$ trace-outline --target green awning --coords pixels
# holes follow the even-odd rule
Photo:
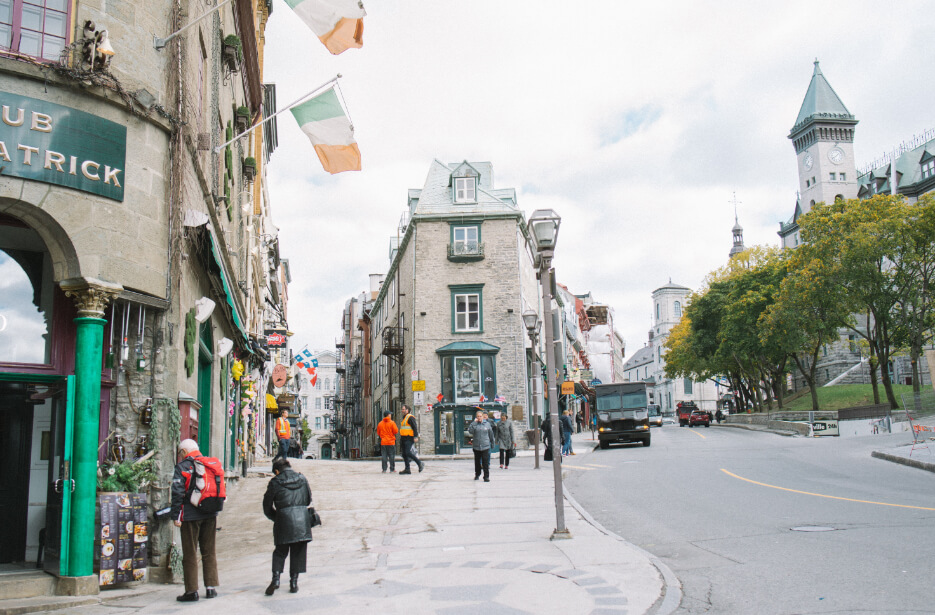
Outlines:
[[[436,349],[436,353],[441,354],[468,353],[498,353],[500,348],[484,342],[478,341],[465,341],[461,342],[455,342]]]
[[[227,302],[230,306],[233,319],[235,325],[242,335],[247,339],[247,335],[243,325],[231,292],[231,286],[227,278],[213,235],[209,233],[211,241],[210,242],[213,257],[218,267],[221,279],[226,296]]]

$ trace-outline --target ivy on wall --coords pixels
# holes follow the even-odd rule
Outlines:
[[[191,308],[186,315],[185,320],[184,351],[185,349],[185,368],[189,378],[194,373],[195,361],[195,346],[198,335],[198,324],[195,315],[195,308]]]

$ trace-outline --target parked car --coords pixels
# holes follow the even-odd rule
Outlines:
[[[708,413],[702,410],[695,410],[690,413],[688,426],[693,427],[696,425],[702,425],[702,424],[706,427],[710,427],[710,417]]]
[[[661,410],[658,405],[649,405],[648,408],[649,422],[650,426],[656,426],[661,427],[663,424],[663,418]]]
[[[692,401],[681,401],[676,404],[676,412],[678,417],[679,427],[689,425],[689,418],[691,413],[698,409],[697,405]]]

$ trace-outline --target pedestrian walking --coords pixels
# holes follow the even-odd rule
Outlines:
[[[722,420],[723,416],[722,409],[718,408],[715,414],[715,417],[718,424],[720,424]]]
[[[543,439],[545,447],[543,458],[544,461],[551,461],[554,457],[554,453],[552,435],[552,430],[551,426],[554,419],[551,415],[547,415],[539,428],[543,433]],[[563,442],[564,438],[564,428],[561,421],[558,421],[559,439],[559,443]]]
[[[274,522],[273,530],[274,548],[272,559],[272,579],[264,594],[271,597],[280,584],[280,576],[284,570],[285,560],[289,557],[290,567],[290,593],[298,593],[298,575],[306,572],[307,546],[312,539],[311,526],[308,509],[312,501],[311,489],[306,478],[303,474],[293,471],[288,460],[282,457],[273,462],[273,472],[275,476],[269,481],[263,500],[263,510],[266,517]]]
[[[562,452],[563,456],[573,455],[572,444],[572,436],[574,432],[574,426],[570,415],[572,411],[565,410],[560,417],[561,425],[563,429]]]
[[[583,430],[584,420],[584,414],[583,410],[579,410],[577,413],[575,418],[577,431],[575,432],[580,434]]]
[[[475,420],[469,425],[468,430],[472,438],[472,447],[474,455],[475,467],[475,475],[474,480],[478,480],[483,470],[484,482],[489,482],[489,473],[490,449],[494,441],[495,436],[491,424],[484,420],[484,412],[478,411],[475,416]]]
[[[287,458],[291,447],[291,426],[288,420],[288,411],[283,409],[280,416],[275,422],[275,430],[277,437],[279,446],[279,450],[274,459],[281,458]]]
[[[400,424],[399,432],[400,438],[400,450],[405,467],[399,474],[411,474],[410,462],[415,462],[421,474],[424,468],[424,464],[418,457],[415,447],[415,443],[418,442],[418,427],[414,417],[411,413],[410,408],[406,405],[402,405],[404,416]]]
[[[395,472],[395,449],[396,435],[399,431],[398,427],[391,417],[391,412],[387,410],[383,414],[383,418],[377,427],[377,431],[381,444],[381,460],[383,473],[387,473],[387,467],[391,472]]]
[[[190,494],[195,472],[195,459],[202,456],[195,440],[187,439],[180,442],[178,455],[179,461],[175,468],[171,488],[171,517],[174,521],[175,526],[180,528],[184,585],[186,591],[176,599],[180,602],[194,602],[199,600],[198,587],[198,554],[200,549],[205,589],[205,598],[209,599],[217,597],[216,588],[219,584],[215,547],[217,527],[217,512],[207,512],[192,504]]]
[[[501,412],[499,421],[496,426],[496,441],[499,447],[500,469],[508,469],[511,456],[514,452],[516,447],[514,427],[513,422],[508,419],[505,412]]]

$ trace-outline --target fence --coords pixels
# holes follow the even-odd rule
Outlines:
[[[906,394],[901,395],[904,411],[910,425],[913,441],[909,454],[910,458],[915,450],[929,449],[928,441],[935,440],[935,428],[929,425],[924,425],[918,421],[935,415],[935,391],[925,390],[918,393]]]

